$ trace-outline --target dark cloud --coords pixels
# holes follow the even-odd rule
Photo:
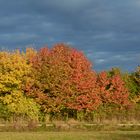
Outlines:
[[[95,67],[97,70],[108,69],[114,66],[122,67],[125,70],[132,70],[139,64],[140,56],[140,20],[139,16],[140,10],[140,4],[139,0],[119,0],[115,1],[109,0],[101,0],[103,1],[95,0],[40,0],[42,1],[36,0],[0,0],[0,44],[1,48],[12,49],[19,48],[23,48],[28,45],[32,45],[37,47],[41,47],[46,44],[50,46],[55,43],[64,42],[69,44],[85,52],[89,59],[94,62]]]
[[[135,51],[135,52],[128,51],[130,52],[121,52],[117,53],[114,51],[115,52],[104,51],[100,52],[102,51],[92,52],[91,50],[87,50],[86,53],[86,54],[90,60],[94,60],[93,66],[95,66],[93,67],[99,71],[104,70],[102,69],[107,69],[107,70],[112,68],[113,67],[119,67],[123,69],[123,70],[127,70],[132,71],[135,69],[137,63],[138,65],[140,58],[139,52]]]

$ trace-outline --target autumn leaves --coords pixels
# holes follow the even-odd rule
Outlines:
[[[57,44],[49,50],[46,46],[38,51],[31,48],[27,48],[26,53],[17,51],[11,52],[0,52],[0,101],[8,110],[10,114],[14,113],[20,115],[25,115],[33,118],[38,116],[40,112],[47,113],[65,113],[69,114],[73,111],[79,111],[90,112],[97,109],[101,106],[107,104],[111,105],[115,104],[117,108],[123,108],[131,104],[128,98],[129,93],[120,75],[116,75],[110,76],[105,72],[97,73],[92,69],[92,65],[82,52],[79,51],[64,44]]]

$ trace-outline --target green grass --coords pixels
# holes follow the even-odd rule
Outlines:
[[[94,131],[87,132],[83,131],[83,132],[76,131],[74,132],[0,132],[0,140],[140,140],[140,131],[98,131],[94,132]]]

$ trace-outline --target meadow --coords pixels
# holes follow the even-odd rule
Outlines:
[[[70,132],[0,132],[0,140],[139,140],[140,138],[140,131],[92,131],[86,132],[80,131],[82,132],[77,131],[73,132],[74,131]]]

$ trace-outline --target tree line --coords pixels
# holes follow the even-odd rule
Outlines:
[[[55,119],[62,119],[66,120],[72,118],[79,120],[87,120],[87,121],[105,117],[115,116],[117,112],[121,112],[121,117],[124,116],[128,117],[126,114],[136,110],[134,117],[139,116],[140,90],[140,66],[137,67],[135,71],[130,73],[126,72],[122,72],[119,68],[113,68],[107,71],[97,72],[94,69],[92,64],[82,52],[65,44],[56,44],[50,49],[47,47],[41,48],[40,50],[36,50],[32,48],[27,48],[25,52],[21,52],[17,50],[11,52],[9,51],[1,51],[0,54],[0,118],[6,120],[21,118],[30,120],[34,120],[45,121],[46,116],[48,116],[50,120]]]

